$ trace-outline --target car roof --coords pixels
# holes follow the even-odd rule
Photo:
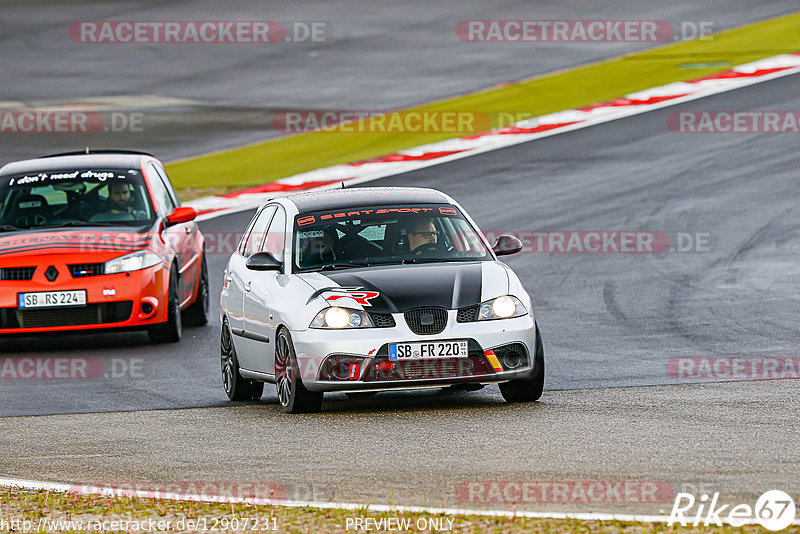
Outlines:
[[[429,203],[450,204],[450,199],[442,193],[434,189],[405,187],[365,187],[361,188],[339,189],[298,193],[284,197],[295,205],[300,213],[355,207],[362,207],[376,205],[409,204]]]
[[[89,153],[91,154],[51,156],[18,161],[8,163],[0,169],[0,176],[27,173],[53,171],[62,171],[99,168],[106,169],[139,169],[143,159],[154,159],[146,154],[114,153]]]

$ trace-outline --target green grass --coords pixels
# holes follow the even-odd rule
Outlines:
[[[800,12],[711,35],[710,39],[676,43],[616,58],[428,104],[413,109],[419,111],[455,111],[486,112],[495,120],[499,112],[527,112],[538,115],[579,107],[619,97],[629,93],[726,70],[728,65],[736,65],[779,54],[800,51]],[[424,144],[464,135],[431,133],[370,133],[315,132],[290,136],[267,142],[168,164],[170,176],[184,198],[239,189],[323,167],[380,156]],[[490,44],[465,43],[464,46],[494,46]],[[531,44],[531,54],[537,53],[536,44]]]
[[[166,532],[175,532],[179,526],[189,526],[191,521],[195,523],[193,531],[212,530],[216,532],[241,532],[248,531],[293,533],[326,532],[363,532],[352,528],[346,531],[348,518],[371,518],[375,520],[386,518],[410,520],[411,528],[402,532],[423,532],[417,528],[417,521],[439,520],[441,526],[452,526],[450,533],[546,533],[550,532],[583,533],[739,533],[768,532],[757,525],[739,528],[725,527],[670,527],[662,523],[649,524],[618,521],[591,521],[474,516],[448,516],[420,513],[386,513],[272,506],[254,506],[242,504],[218,504],[118,497],[86,496],[38,491],[23,491],[0,488],[0,521],[27,521],[34,531],[46,524],[52,527],[55,521],[73,521],[71,529],[62,522],[60,532],[77,532],[78,522],[83,522],[84,531],[100,532],[90,525],[99,525],[99,521],[128,521],[127,526],[143,520],[163,521],[162,527],[171,526]],[[141,532],[157,532],[159,527],[154,525],[152,529],[142,527]],[[796,533],[799,529],[793,526],[781,532]],[[246,519],[249,526],[258,528],[243,529]]]

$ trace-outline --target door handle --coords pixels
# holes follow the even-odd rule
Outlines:
[[[248,292],[251,291],[251,281],[248,281],[246,284],[244,289]]]

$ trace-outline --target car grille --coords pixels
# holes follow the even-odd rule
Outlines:
[[[374,381],[413,380],[430,380],[489,375],[494,372],[484,355],[475,355],[471,354],[469,358],[454,358],[405,361],[392,361],[387,358],[376,358],[369,363],[363,379],[365,382]]]
[[[468,307],[459,309],[457,313],[457,322],[460,323],[473,322],[478,320],[478,311],[481,305],[475,305]]]
[[[6,308],[0,309],[0,329],[19,329],[104,324],[122,322],[130,318],[133,307],[133,301],[122,301],[120,302],[95,303],[80,307],[31,309]]]
[[[10,267],[0,268],[0,280],[31,280],[36,269],[35,265],[30,267]]]
[[[396,322],[391,314],[383,313],[374,313],[370,312],[369,316],[375,328],[391,328],[396,326]]]
[[[101,263],[88,263],[86,264],[72,264],[68,265],[69,271],[73,278],[95,276],[104,274],[105,264]]]
[[[447,311],[443,308],[418,308],[409,310],[404,313],[405,320],[412,332],[418,335],[431,335],[441,333],[444,329],[447,323]]]

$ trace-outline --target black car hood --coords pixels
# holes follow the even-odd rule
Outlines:
[[[481,301],[484,269],[488,269],[493,276],[501,276],[507,282],[507,276],[502,267],[491,262],[450,262],[415,265],[394,265],[304,274],[299,275],[315,288],[314,298],[326,298],[344,289],[378,292],[378,296],[370,296],[364,307],[367,311],[386,313],[401,313],[409,309],[424,306],[432,306],[450,309],[456,309],[477,304]]]

